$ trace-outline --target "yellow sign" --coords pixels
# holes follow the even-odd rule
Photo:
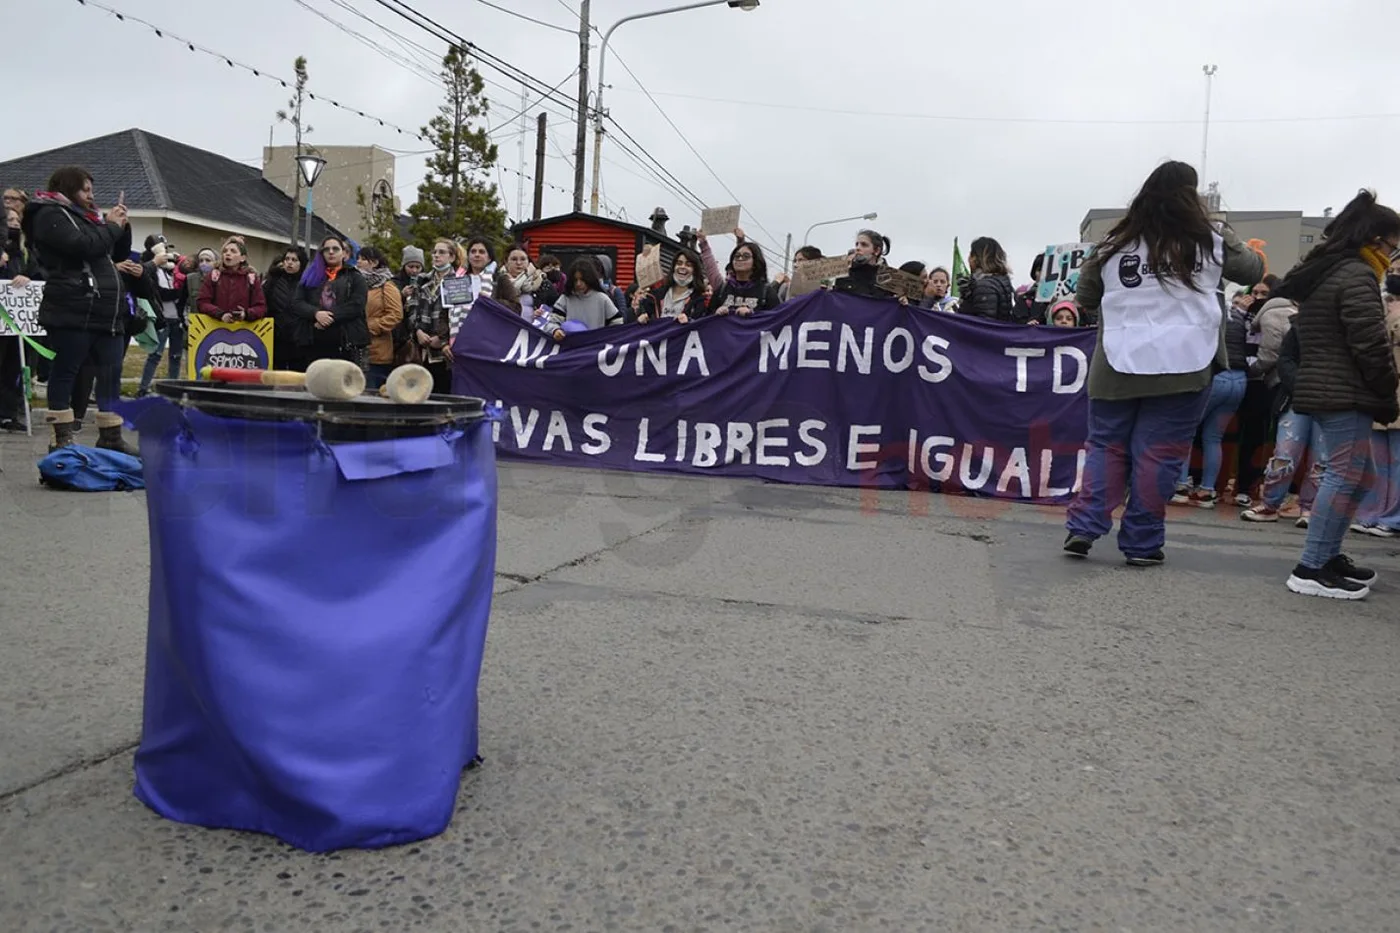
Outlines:
[[[274,321],[266,318],[257,321],[227,323],[205,314],[195,313],[189,316],[187,352],[185,356],[187,380],[197,380],[200,369],[205,366],[220,368],[269,370],[273,368]]]

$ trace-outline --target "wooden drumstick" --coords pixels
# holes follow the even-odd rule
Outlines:
[[[309,366],[306,372],[230,369],[205,366],[200,372],[203,379],[238,384],[255,384],[303,388],[315,398],[331,401],[347,401],[363,393],[366,382],[364,374],[354,363],[342,360],[317,360]]]

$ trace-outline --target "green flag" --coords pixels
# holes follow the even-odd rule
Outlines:
[[[959,280],[970,275],[963,258],[957,238],[955,236],[952,265],[952,272],[951,293],[952,297],[960,297]]]

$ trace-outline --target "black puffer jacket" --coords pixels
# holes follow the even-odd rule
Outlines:
[[[1008,322],[1025,323],[1028,318],[1026,314],[1018,311],[1014,285],[1006,274],[992,275],[977,275],[961,284],[961,297],[960,313]]]
[[[124,334],[129,311],[121,278],[114,261],[130,258],[132,234],[130,226],[94,222],[73,205],[40,195],[27,204],[22,220],[22,230],[45,284],[38,320],[46,330],[82,330],[115,335]]]
[[[1290,273],[1277,291],[1300,303],[1295,323],[1301,355],[1293,393],[1292,408],[1303,414],[1361,412],[1384,424],[1397,420],[1397,373],[1385,322],[1385,310],[1378,280],[1370,266],[1357,255],[1325,255],[1304,261]]]
[[[1225,344],[1227,352],[1229,370],[1248,371],[1248,335],[1249,321],[1246,315],[1232,308],[1225,323]]]

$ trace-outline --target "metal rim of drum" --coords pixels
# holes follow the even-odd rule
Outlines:
[[[482,420],[485,416],[485,401],[477,397],[433,395],[423,403],[411,405],[398,403],[368,395],[345,401],[331,401],[318,399],[300,390],[278,386],[213,384],[203,381],[161,380],[153,383],[153,391],[182,406],[193,407],[207,414],[238,417],[254,420],[305,421],[366,427],[397,426],[433,427]]]

